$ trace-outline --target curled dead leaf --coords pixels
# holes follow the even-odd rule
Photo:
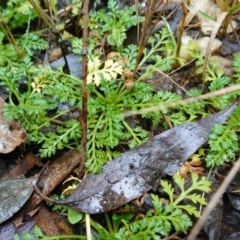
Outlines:
[[[0,152],[3,153],[8,153],[15,149],[16,147],[27,140],[27,135],[24,129],[20,127],[20,122],[14,120],[10,122],[6,121],[3,115],[3,109],[5,102],[0,97]]]
[[[198,161],[185,162],[181,167],[179,170],[179,172],[182,178],[187,178],[187,173],[196,173],[200,176],[202,176],[204,172],[204,168],[202,167],[200,167],[202,163],[199,159]]]

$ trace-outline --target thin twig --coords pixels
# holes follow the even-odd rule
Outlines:
[[[223,193],[224,193],[231,182],[240,168],[240,156],[237,161],[230,171],[227,176],[224,180],[219,188],[212,198],[203,212],[202,216],[198,220],[194,227],[192,229],[188,237],[187,236],[187,240],[195,240],[204,223],[213,210],[217,204]]]
[[[181,238],[177,236],[181,233],[179,232],[174,232],[176,233],[172,234],[171,235],[164,238],[161,240],[169,240],[176,239],[180,240]]]
[[[144,67],[147,69],[148,68],[152,69],[157,72],[164,76],[164,77],[168,79],[174,84],[182,90],[183,92],[188,93],[187,90],[186,90],[182,87],[169,76],[171,74],[167,74],[155,67],[151,66],[147,67]]]
[[[82,129],[81,150],[81,157],[79,165],[79,179],[82,179],[84,175],[84,164],[86,156],[87,133],[87,73],[87,59],[88,39],[88,18],[89,4],[89,0],[85,0],[83,6],[83,12],[82,10],[83,16],[83,39],[82,60],[82,79],[83,77],[82,84],[82,117],[81,121]]]
[[[142,109],[133,111],[126,112],[118,115],[120,117],[127,117],[142,114],[148,113],[149,112],[160,111],[167,108],[175,107],[189,103],[198,102],[196,101],[204,100],[209,98],[223,95],[237,91],[240,91],[240,84],[236,84],[216,91],[205,94],[199,96],[176,101],[162,104],[158,106],[155,106]]]

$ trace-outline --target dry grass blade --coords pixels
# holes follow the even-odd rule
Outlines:
[[[192,103],[198,101],[207,99],[212,97],[221,96],[232,92],[239,91],[240,91],[240,84],[238,84],[228,87],[212,92],[199,96],[177,101],[164,104],[157,106],[147,108],[139,110],[126,112],[122,114],[119,114],[119,116],[129,117],[130,116],[142,114],[150,112],[159,111],[160,111],[166,108],[176,107],[180,105],[183,105],[188,103]]]
[[[54,29],[54,24],[52,20],[45,12],[38,3],[34,0],[29,0],[29,1],[35,10],[37,12],[38,16],[42,18],[46,25],[53,29]]]
[[[139,41],[139,45],[137,58],[135,67],[134,74],[134,76],[137,70],[137,67],[141,58],[143,51],[147,43],[149,38],[152,34],[154,28],[160,19],[161,18],[164,8],[163,6],[163,10],[159,12],[156,18],[155,23],[156,24],[151,24],[153,17],[154,14],[161,4],[165,4],[164,3],[163,1],[154,0],[151,0],[147,1],[147,6],[145,14],[145,20],[143,25],[142,28],[141,36]]]
[[[211,49],[213,44],[214,39],[215,39],[219,29],[221,27],[222,23],[227,15],[228,13],[226,12],[222,12],[218,18],[217,22],[211,34],[211,35],[206,52],[205,57],[203,68],[203,79],[205,78],[207,66],[208,65],[208,61],[210,54]]]
[[[19,47],[12,34],[11,30],[9,28],[7,23],[6,23],[2,14],[0,10],[0,28],[4,33],[16,51],[19,57],[23,57],[23,52]]]
[[[189,8],[189,12],[186,17],[184,22],[184,26],[187,26],[198,12],[201,10],[202,6],[204,6],[208,0],[201,0],[203,1],[198,1],[193,8]]]

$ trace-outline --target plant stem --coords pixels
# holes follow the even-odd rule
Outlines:
[[[102,113],[99,117],[94,129],[93,128],[93,133],[91,134],[93,134],[91,139],[93,147],[92,145],[92,148],[95,149],[95,141],[97,133],[97,131],[98,127],[102,120],[104,116],[104,113]]]
[[[44,21],[46,25],[52,29],[54,29],[54,24],[52,20],[45,12],[38,3],[34,0],[29,0],[30,3],[33,7],[37,13],[39,17],[41,17],[43,21]]]
[[[86,228],[87,236],[87,240],[91,240],[92,239],[91,236],[91,231],[90,220],[90,216],[87,212],[85,215],[86,223]]]
[[[139,146],[141,143],[141,142],[137,137],[133,130],[127,123],[128,122],[123,121],[123,124],[127,129],[132,136],[136,141]]]
[[[4,80],[7,84],[8,88],[9,86],[10,91],[9,91],[12,96],[12,92],[14,94],[17,99],[20,105],[22,102],[20,95],[14,88],[12,83],[10,82],[9,81],[7,77],[5,77]],[[12,103],[12,97],[10,97],[11,101]]]
[[[82,9],[83,17],[83,47],[81,55],[82,55],[82,75],[83,79],[82,88],[82,117],[81,121],[82,125],[82,129],[81,148],[81,157],[79,165],[79,171],[78,175],[79,179],[82,179],[84,175],[84,164],[86,156],[87,135],[87,73],[87,66],[87,59],[88,39],[88,24],[89,0],[85,0],[83,4],[83,11]]]
[[[104,215],[107,225],[108,229],[110,234],[113,234],[114,233],[109,217],[108,213],[109,214],[110,213],[105,212]]]
[[[10,29],[9,29],[8,25],[5,21],[3,16],[0,10],[0,20],[1,18],[0,24],[1,28],[8,39],[9,41],[15,49],[19,57],[23,57],[23,51],[20,49],[13,36]]]

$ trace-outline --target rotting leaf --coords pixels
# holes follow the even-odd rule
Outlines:
[[[27,140],[27,136],[25,131],[24,129],[20,127],[20,123],[19,122],[14,120],[10,122],[7,122],[4,117],[3,114],[2,110],[4,106],[5,102],[0,97],[0,152],[3,153],[8,153],[15,149],[15,147],[24,142]]]
[[[44,199],[51,202],[68,206],[78,211],[94,214],[112,210],[122,206],[127,203],[141,196],[150,189],[155,190],[159,185],[159,179],[167,175],[172,176],[180,167],[200,146],[206,142],[214,124],[222,124],[234,110],[237,106],[237,102],[228,108],[201,120],[195,123],[186,123],[166,131],[161,134],[156,136],[151,140],[140,146],[123,154],[119,157],[107,163],[103,168],[102,172],[98,175],[90,174],[81,182],[73,193],[69,197],[62,201],[56,201],[43,195],[35,185],[34,187],[38,194]]]
[[[187,178],[187,174],[188,172],[190,173],[194,173],[194,172],[198,174],[200,176],[202,176],[204,172],[204,168],[202,167],[201,166],[202,162],[199,160],[195,161],[188,162],[187,160],[180,168],[179,171],[181,177],[183,178]]]
[[[41,187],[41,191],[45,194],[47,195],[51,193],[56,187],[59,183],[63,181],[77,165],[79,162],[79,158],[81,157],[81,153],[78,151],[73,149],[65,153],[50,163],[47,170],[43,172],[39,179],[39,183],[38,183]],[[37,194],[33,194],[29,200],[28,203],[27,210],[25,211],[30,211],[34,209],[42,200]]]
[[[22,236],[24,236],[26,232],[31,233],[32,233],[35,222],[34,218],[30,218],[32,219],[29,219],[23,223],[17,226],[16,225],[15,223],[11,222],[8,221],[2,224],[1,223],[0,230],[0,239],[8,240],[12,240],[15,239],[14,236],[16,234],[18,234],[21,240],[22,239],[26,239]]]
[[[16,178],[23,176],[27,173],[28,169],[29,170],[36,165],[38,166],[42,166],[43,165],[40,160],[40,159],[36,157],[33,153],[30,152],[16,165],[8,171],[1,176],[0,179],[0,180],[4,180]]]
[[[20,179],[15,179],[0,181],[0,223],[1,223],[8,219],[22,207],[28,199],[32,193],[33,191],[33,185],[32,183],[33,179],[31,178],[28,179],[24,178],[18,178]]]

